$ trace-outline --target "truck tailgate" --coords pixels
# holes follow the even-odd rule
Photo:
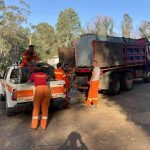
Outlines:
[[[33,101],[34,94],[34,90],[35,88],[33,84],[18,84],[16,87],[16,91],[17,103],[20,103]]]
[[[16,91],[17,103],[21,103],[34,101],[33,100],[34,96],[35,86],[32,84],[20,84],[16,85]],[[50,81],[49,83],[48,81],[48,85],[50,90],[50,94],[51,98],[55,99],[56,98],[64,98],[66,97],[64,84],[66,83],[63,81]]]

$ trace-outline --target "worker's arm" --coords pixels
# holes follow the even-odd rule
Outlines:
[[[70,82],[67,76],[66,75],[65,80],[66,84],[69,86],[70,86]]]
[[[26,81],[27,84],[35,82],[34,81],[34,74],[32,74],[27,82]]]
[[[28,84],[33,83],[33,82],[29,80],[25,83]]]
[[[63,73],[63,77],[65,81],[68,86],[70,85],[70,81],[66,73],[64,71]]]
[[[21,67],[25,67],[27,64],[28,63],[27,59],[27,57],[28,59],[27,54],[25,50],[22,54],[22,61],[20,65]]]
[[[20,65],[21,67],[25,67],[27,65],[27,61],[25,60],[23,60]]]
[[[89,82],[90,83],[93,79],[95,77],[96,73],[97,72],[93,71],[92,74],[91,78]]]
[[[36,52],[34,56],[34,61],[40,61],[40,58]]]

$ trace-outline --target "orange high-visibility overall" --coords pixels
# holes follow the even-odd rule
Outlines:
[[[69,90],[70,82],[66,74],[63,70],[64,69],[58,69],[58,68],[54,70],[55,78],[55,79],[60,80],[64,80],[66,84],[66,99],[69,104],[70,102],[68,95]]]
[[[34,102],[34,106],[32,116],[32,120],[31,127],[32,129],[36,129],[38,125],[39,120],[40,118],[39,119],[40,109],[42,114],[41,122],[40,124],[42,129],[46,129],[47,125],[48,115],[48,110],[50,102],[50,90],[46,83],[46,81],[47,75],[41,72],[37,72],[39,73],[35,73],[31,75],[30,80],[33,81],[34,81],[34,83],[36,87],[35,86]]]
[[[41,86],[36,86],[35,90],[34,103],[34,107],[32,117],[32,121],[31,128],[36,129],[38,125],[38,122],[40,118],[39,119],[40,108],[41,110],[42,115],[41,122],[41,127],[42,129],[46,129],[48,116],[48,111],[50,100],[50,96],[49,92],[50,93],[49,89],[47,85],[39,85]]]
[[[93,103],[93,105],[97,105],[98,97],[98,91],[99,85],[99,81],[98,80],[96,81],[91,81],[90,84],[90,89],[89,89],[87,101],[85,103],[87,106]]]

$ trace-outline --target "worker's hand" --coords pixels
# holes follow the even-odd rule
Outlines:
[[[32,84],[34,82],[31,82],[30,80],[25,83],[27,84]]]
[[[92,82],[90,81],[86,82],[89,84]]]

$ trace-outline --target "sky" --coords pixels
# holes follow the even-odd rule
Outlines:
[[[115,26],[115,30],[117,30],[120,28],[122,19],[124,14],[127,13],[132,17],[134,26],[136,29],[138,25],[139,25],[141,21],[145,20],[150,21],[150,0],[26,0],[30,6],[31,10],[32,13],[30,15],[28,19],[28,23],[35,25],[41,22],[47,22],[53,26],[55,26],[57,22],[58,17],[60,13],[60,12],[69,7],[74,9],[77,13],[80,19],[81,23],[83,27],[86,26],[87,22],[94,20],[97,16],[110,16],[113,18]],[[8,4],[13,4],[17,3],[18,0],[6,0],[7,5]]]

